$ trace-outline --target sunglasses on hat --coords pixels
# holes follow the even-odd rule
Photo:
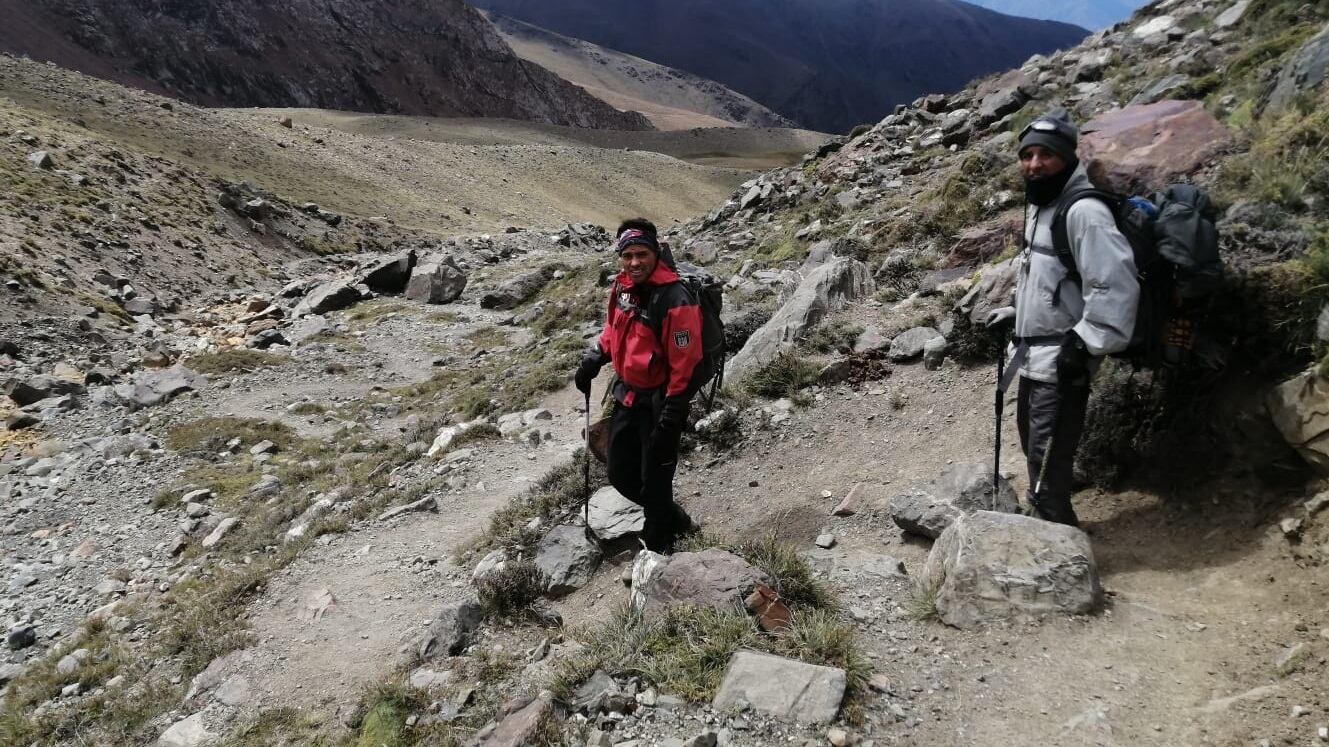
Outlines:
[[[1044,119],[1036,119],[1024,128],[1020,134],[1019,139],[1022,140],[1031,132],[1037,132],[1052,133],[1057,132],[1058,128],[1056,123],[1050,120]]]

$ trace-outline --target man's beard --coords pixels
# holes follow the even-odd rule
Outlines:
[[[1035,179],[1025,179],[1025,190],[1026,198],[1029,203],[1039,207],[1047,206],[1057,199],[1062,193],[1075,171],[1078,163],[1068,163],[1063,170],[1054,175]]]

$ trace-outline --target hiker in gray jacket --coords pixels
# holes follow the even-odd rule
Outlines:
[[[1019,257],[1014,306],[990,312],[987,326],[999,328],[1014,321],[1014,333],[1008,354],[1012,363],[1004,382],[1018,370],[1018,428],[1027,462],[1030,486],[1027,500],[1037,517],[1074,526],[1079,522],[1071,503],[1074,458],[1083,430],[1090,380],[1102,356],[1126,350],[1132,338],[1140,289],[1131,247],[1117,227],[1110,208],[1099,199],[1072,200],[1066,214],[1066,236],[1075,270],[1053,250],[1052,222],[1060,203],[1077,191],[1093,188],[1077,156],[1078,130],[1062,110],[1038,118],[1021,133],[1018,152],[1027,198],[1023,251]]]

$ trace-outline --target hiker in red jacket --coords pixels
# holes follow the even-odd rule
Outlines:
[[[699,386],[693,379],[703,352],[701,308],[679,281],[669,249],[658,242],[656,226],[642,218],[625,221],[618,230],[616,248],[621,268],[610,293],[606,324],[597,344],[584,357],[574,377],[577,388],[585,394],[603,365],[610,362],[617,377],[612,392],[617,403],[610,426],[607,462],[610,483],[624,496],[642,506],[646,517],[642,540],[650,551],[670,552],[676,537],[692,528],[690,516],[673,501],[673,480],[677,463],[679,441],[692,399]]]

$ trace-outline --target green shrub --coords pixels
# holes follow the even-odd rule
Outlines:
[[[215,375],[229,373],[247,373],[263,368],[279,366],[289,361],[288,357],[260,351],[242,348],[237,348],[192,357],[185,360],[183,365],[202,374]]]
[[[548,579],[531,561],[510,562],[501,570],[476,584],[478,597],[487,615],[499,618],[509,618],[525,614],[536,601],[540,599],[548,585]]]
[[[772,398],[797,398],[800,390],[816,382],[819,370],[816,365],[790,352],[781,352],[774,360],[754,371],[749,375],[744,384],[748,392],[756,396]]]

